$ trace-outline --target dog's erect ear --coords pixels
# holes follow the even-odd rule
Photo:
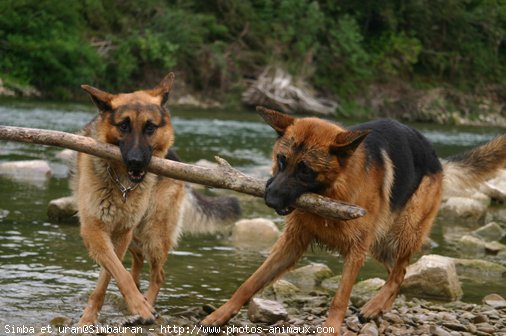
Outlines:
[[[98,108],[100,112],[110,111],[112,109],[111,106],[111,100],[113,99],[114,95],[96,88],[88,85],[81,85],[81,88],[88,93],[92,99],[94,103]]]
[[[347,131],[338,133],[334,140],[334,144],[330,146],[330,153],[335,155],[341,158],[346,158],[352,155],[356,149],[362,142],[365,138],[372,130],[368,129],[363,129],[365,130]]]
[[[277,132],[279,136],[283,136],[287,128],[295,122],[295,118],[289,116],[285,114],[259,106],[257,105],[256,110],[259,114],[265,121],[268,124]]]
[[[173,84],[175,76],[174,73],[170,72],[170,73],[166,75],[158,85],[154,88],[150,90],[148,90],[149,94],[155,97],[161,97],[161,103],[160,103],[162,106],[166,104],[168,100],[169,96],[169,92],[171,91]]]

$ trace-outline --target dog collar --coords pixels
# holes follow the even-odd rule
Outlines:
[[[133,186],[129,186],[127,187],[122,184],[117,174],[114,169],[112,169],[109,164],[107,167],[107,171],[112,180],[116,183],[122,195],[124,204],[127,201],[128,193],[132,191],[137,188],[138,184],[138,183],[134,184]]]

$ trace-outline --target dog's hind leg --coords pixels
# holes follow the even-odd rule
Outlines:
[[[382,262],[383,262],[389,271],[389,275],[385,284],[375,296],[361,308],[360,316],[362,320],[370,319],[390,309],[394,302],[405,276],[406,268],[409,263],[410,257],[420,249],[430,230],[439,209],[440,200],[442,191],[442,174],[424,177],[417,190],[410,199],[396,220],[393,227],[386,237],[386,241],[380,242],[373,250],[373,255]]]
[[[154,306],[157,297],[161,287],[163,285],[165,278],[165,274],[163,268],[167,258],[168,251],[169,249],[167,248],[164,254],[159,256],[151,257],[149,261],[150,265],[150,278],[148,290],[146,291],[145,296],[150,304]]]
[[[360,320],[364,322],[369,319],[373,318],[384,312],[388,311],[394,303],[405,275],[407,265],[408,265],[410,257],[406,256],[402,258],[399,258],[389,272],[388,278],[386,282],[377,294],[366,303],[361,309],[359,316]]]
[[[106,291],[111,278],[111,274],[102,267],[101,268],[97,284],[90,296],[88,302],[82,315],[79,322],[79,325],[87,325],[96,323],[97,315],[103,305]],[[119,259],[122,260],[126,251],[130,240],[129,236],[126,235],[121,237],[118,240],[114,242],[115,248],[115,252]]]
[[[230,300],[203,320],[201,324],[208,326],[221,326],[228,322],[255,293],[269,283],[284,273],[288,268],[292,267],[304,252],[312,239],[311,235],[304,230],[301,225],[290,225],[287,223],[285,230],[273,247],[272,252],[259,269],[245,281],[233,295]]]
[[[339,335],[341,325],[346,313],[352,289],[359,271],[364,263],[366,252],[364,251],[357,251],[355,252],[350,252],[345,255],[344,265],[340,284],[334,298],[333,299],[330,306],[327,319],[324,325],[329,330],[333,330],[333,332],[328,332],[327,335]]]
[[[142,247],[139,245],[138,241],[134,238],[130,244],[129,249],[129,250],[132,255],[133,260],[132,263],[131,274],[134,281],[138,289],[140,290],[140,275],[143,267],[144,261],[144,256],[142,251]]]

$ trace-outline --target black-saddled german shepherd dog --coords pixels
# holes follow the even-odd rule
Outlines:
[[[439,208],[443,189],[448,183],[463,186],[473,186],[490,177],[506,164],[506,135],[502,135],[486,144],[442,162],[438,158],[428,140],[414,129],[392,120],[373,121],[346,129],[336,124],[316,118],[305,118],[297,119],[272,110],[256,108],[260,115],[279,134],[273,149],[273,176],[266,184],[265,203],[276,210],[278,214],[286,216],[284,232],[274,246],[270,255],[260,268],[240,286],[229,301],[202,321],[202,325],[224,325],[259,290],[278,277],[297,261],[312,242],[317,242],[340,253],[344,259],[344,268],[340,285],[330,307],[325,325],[334,328],[334,334],[339,334],[341,324],[346,312],[352,287],[368,252],[386,267],[389,274],[386,283],[376,295],[361,308],[361,317],[370,318],[390,309],[399,291],[410,258],[421,246],[430,230]],[[368,211],[364,217],[347,221],[329,220],[314,214],[301,211],[292,207],[293,202],[304,192],[313,192],[338,200],[358,205]]]

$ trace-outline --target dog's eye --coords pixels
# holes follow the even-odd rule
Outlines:
[[[302,161],[298,163],[297,168],[297,174],[300,179],[307,182],[311,182],[315,179],[316,175],[316,172],[312,169],[303,161]]]
[[[150,122],[147,122],[145,125],[144,129],[144,133],[148,135],[151,135],[156,131],[157,127],[158,126]]]
[[[118,125],[118,129],[122,132],[125,133],[130,131],[130,120],[127,118],[126,118]]]
[[[278,154],[277,157],[278,168],[281,172],[282,171],[285,169],[286,165],[286,157],[284,155]]]

